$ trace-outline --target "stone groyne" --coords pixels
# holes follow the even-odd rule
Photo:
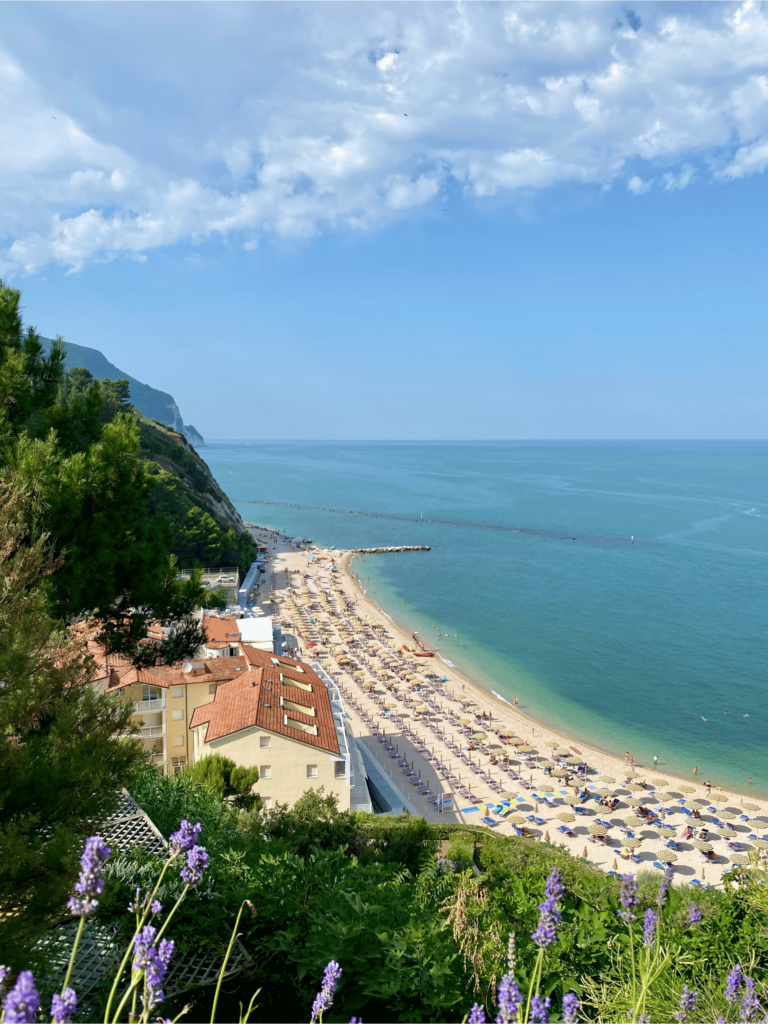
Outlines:
[[[355,548],[350,553],[354,555],[365,554],[392,553],[400,552],[427,551],[431,550],[430,546],[420,545],[422,546],[399,546],[387,547]]]

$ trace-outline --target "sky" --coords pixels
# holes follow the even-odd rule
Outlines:
[[[0,277],[22,290],[26,321],[43,333],[97,348],[125,371],[176,396],[184,418],[209,438],[394,439],[766,438],[766,226],[768,171],[768,5],[757,3],[371,3],[4,3],[0,33]]]

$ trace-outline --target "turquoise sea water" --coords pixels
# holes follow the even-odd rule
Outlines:
[[[768,442],[463,443],[212,442],[202,453],[245,519],[338,547],[428,543],[430,553],[371,556],[355,565],[373,599],[407,629],[420,629],[425,641],[473,679],[508,698],[519,697],[522,711],[619,755],[629,749],[642,764],[657,754],[663,770],[689,776],[698,765],[699,778],[768,796],[768,698],[766,626],[768,615]]]

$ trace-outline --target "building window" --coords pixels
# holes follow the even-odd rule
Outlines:
[[[262,797],[262,806],[266,809],[271,809],[272,805],[272,797]]]
[[[172,719],[178,721],[183,720],[184,714],[183,709],[174,709],[172,713]]]
[[[184,736],[173,736],[173,747],[180,747],[184,746]]]
[[[259,742],[260,748],[271,748],[271,736],[267,735],[261,735],[259,738]]]
[[[262,765],[259,769],[259,773],[260,779],[272,779],[271,765]]]
[[[216,683],[213,683],[209,684],[208,689],[209,694],[213,694],[215,695],[217,689],[217,685]]]
[[[307,764],[307,778],[318,778],[318,765],[313,765]]]
[[[343,761],[335,761],[334,764],[334,777],[338,779],[339,778],[344,778],[346,774],[346,763]]]
[[[184,686],[176,686],[172,688],[172,694],[173,698],[180,698],[184,696]]]
[[[281,697],[281,707],[293,712],[303,713],[309,716],[315,717],[316,713],[314,706],[306,706]]]
[[[142,695],[142,701],[159,699],[161,696],[160,688],[151,685],[143,684]]]

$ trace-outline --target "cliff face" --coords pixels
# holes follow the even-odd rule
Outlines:
[[[192,424],[185,424],[178,406],[173,396],[143,383],[114,365],[99,350],[66,342],[66,368],[81,367],[87,369],[96,378],[100,380],[128,379],[130,386],[131,402],[140,413],[149,419],[158,421],[183,434],[194,447],[205,447],[205,440]],[[50,347],[50,339],[40,338],[44,345]]]

